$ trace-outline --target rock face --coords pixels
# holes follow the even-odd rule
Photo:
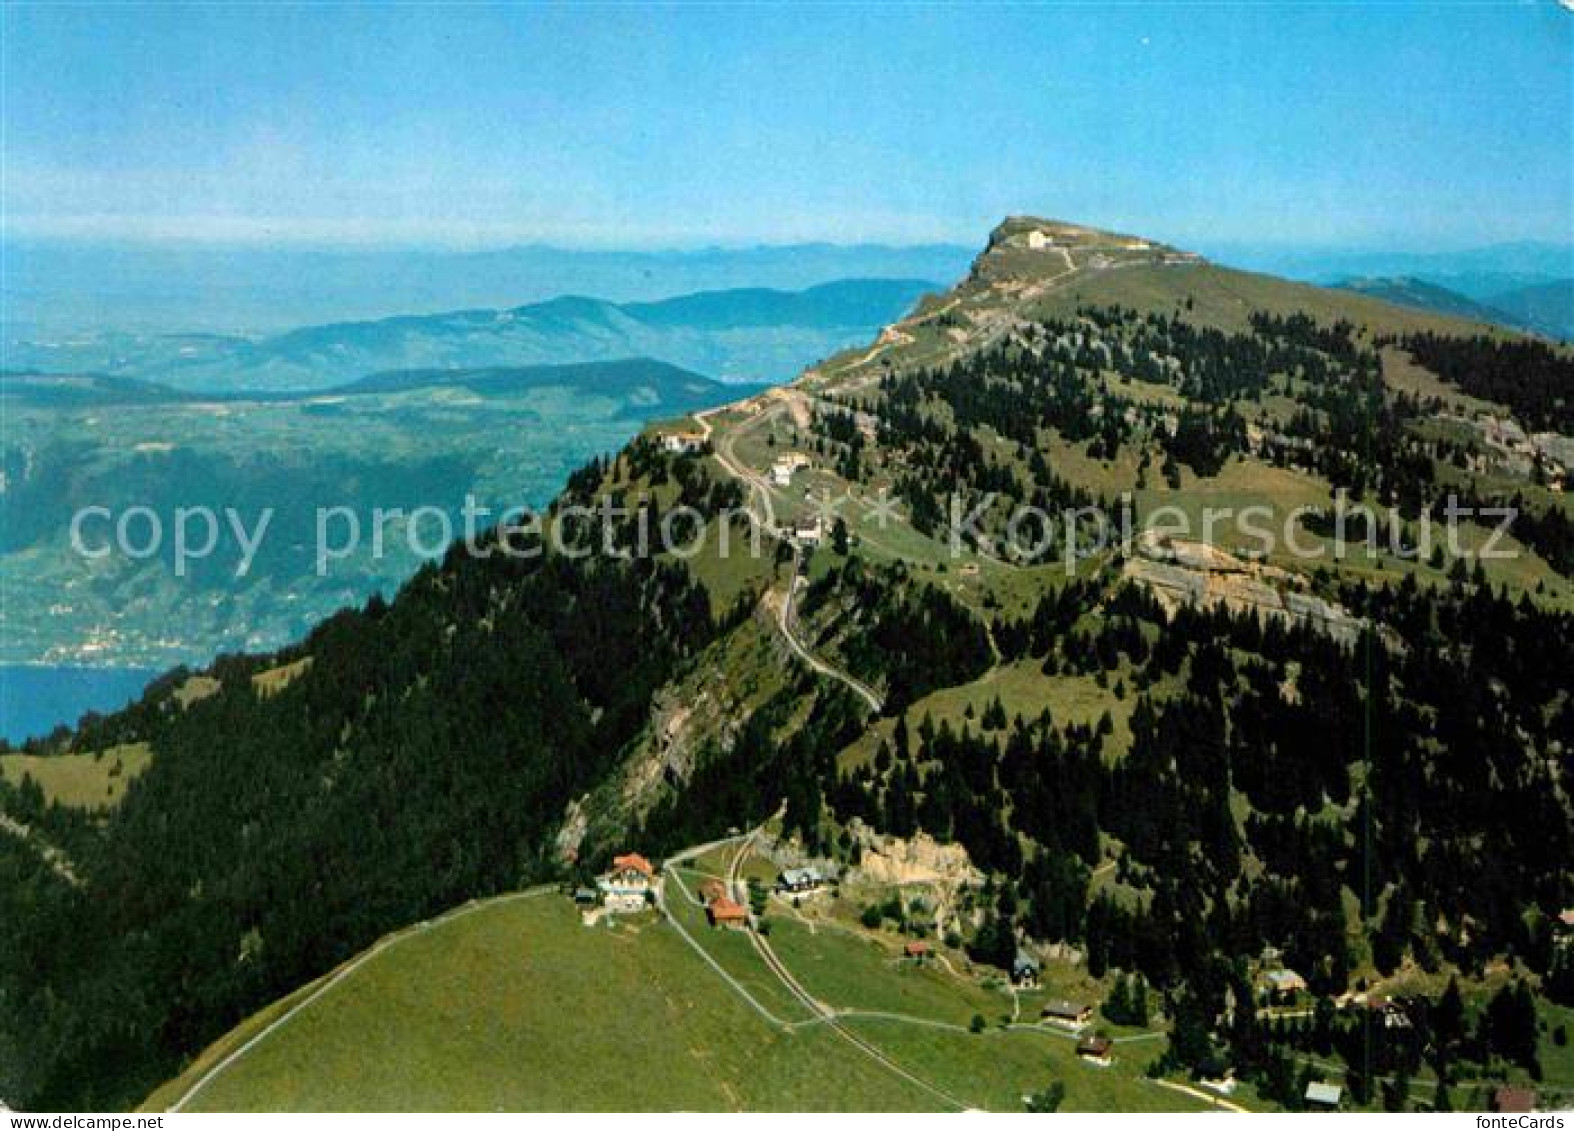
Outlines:
[[[571,865],[578,860],[580,847],[588,827],[588,820],[585,810],[585,796],[571,800],[567,807],[554,844],[554,858],[563,863]]]
[[[958,844],[942,844],[921,830],[911,839],[882,835],[854,818],[848,829],[858,852],[859,864],[845,874],[843,882],[854,885],[862,883],[878,887],[922,888],[924,901],[933,912],[932,928],[938,933],[970,926],[963,909],[969,905],[963,894],[984,884],[984,875],[972,864],[964,847]]]
[[[1207,544],[1159,537],[1150,532],[1137,542],[1134,553],[1124,564],[1123,575],[1148,587],[1168,612],[1186,604],[1206,609],[1223,608],[1233,613],[1254,613],[1264,620],[1276,619],[1311,626],[1345,644],[1355,643],[1367,623],[1337,605],[1304,591],[1301,579],[1282,569],[1243,560]]]
[[[687,781],[692,774],[700,744],[709,737],[729,746],[733,729],[728,723],[729,705],[709,690],[697,691],[687,703],[672,690],[659,694],[653,708],[651,723],[643,739],[635,743],[621,765],[596,790],[568,804],[554,844],[555,859],[571,865],[585,852],[615,844],[642,820],[667,785]]]
[[[889,885],[934,884],[955,887],[983,884],[984,876],[971,862],[964,847],[958,844],[943,844],[921,831],[910,839],[881,835],[857,822],[852,829],[855,841],[862,851],[857,871],[860,877],[871,883]]]
[[[617,766],[590,792],[566,807],[554,845],[556,859],[566,864],[619,848],[637,831],[655,805],[686,786],[703,756],[723,756],[731,751],[746,720],[794,671],[777,656],[774,624],[762,605],[752,623],[729,636],[723,651],[710,654],[678,680],[655,694],[646,728],[621,752]]]

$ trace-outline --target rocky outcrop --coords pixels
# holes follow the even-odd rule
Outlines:
[[[726,756],[749,716],[793,671],[774,654],[774,632],[763,610],[755,619],[723,641],[711,654],[654,697],[647,726],[625,750],[617,767],[596,788],[566,807],[554,845],[556,859],[565,864],[621,846],[660,801],[685,788],[701,758]]]
[[[882,835],[855,821],[851,832],[861,853],[855,874],[868,882],[887,885],[936,884],[954,887],[982,884],[984,876],[971,862],[964,847],[959,844],[944,844],[921,831],[910,839]]]
[[[1233,613],[1254,613],[1264,620],[1273,619],[1307,625],[1346,644],[1357,641],[1367,622],[1332,602],[1305,591],[1303,579],[1282,569],[1241,559],[1204,543],[1159,537],[1150,532],[1139,541],[1123,567],[1123,576],[1147,587],[1169,612],[1185,604],[1206,609],[1223,608]]]
[[[875,887],[921,888],[925,905],[933,910],[933,927],[938,932],[972,925],[963,919],[964,893],[985,883],[983,874],[972,862],[961,844],[941,843],[922,831],[909,839],[881,834],[855,818],[848,826],[858,864],[846,872],[843,883],[851,885],[865,884]]]

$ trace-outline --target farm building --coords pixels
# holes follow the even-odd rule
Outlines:
[[[798,519],[794,527],[793,536],[800,543],[812,546],[820,544],[824,537],[824,524],[819,517],[806,517]]]
[[[742,929],[748,926],[748,914],[745,908],[727,896],[722,896],[711,901],[706,910],[708,920],[713,927],[724,927],[732,929]]]
[[[1383,1028],[1393,1030],[1413,1028],[1413,1023],[1403,1002],[1376,994],[1367,994],[1363,1001],[1359,996],[1356,1000],[1367,1012],[1375,1016]]]
[[[1043,1007],[1041,1015],[1043,1020],[1053,1024],[1071,1028],[1081,1028],[1090,1022],[1094,1008],[1090,1005],[1062,1000],[1052,1000]]]
[[[1013,960],[1011,972],[1013,982],[1019,986],[1032,986],[1037,984],[1040,972],[1040,963],[1035,957],[1024,950],[1018,949]]]
[[[825,884],[824,876],[816,869],[808,867],[783,870],[778,876],[776,886],[779,891],[796,894],[815,891]]]
[[[1296,972],[1286,968],[1280,968],[1266,973],[1263,978],[1264,983],[1275,999],[1291,999],[1298,993],[1306,991],[1308,983]]]
[[[661,445],[663,450],[671,454],[691,454],[701,451],[706,441],[705,433],[697,431],[672,431],[661,433]]]
[[[776,486],[783,487],[789,486],[796,472],[812,465],[809,457],[799,452],[789,452],[778,456],[771,468],[770,473],[772,481]]]
[[[1106,1067],[1113,1062],[1113,1041],[1105,1036],[1095,1034],[1083,1037],[1076,1046],[1077,1055],[1083,1059]]]
[[[910,941],[904,944],[903,951],[904,957],[921,960],[929,954],[930,949],[927,943],[920,941]]]

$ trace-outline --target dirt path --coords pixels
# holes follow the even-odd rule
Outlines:
[[[960,1111],[970,1110],[970,1106],[899,1065],[874,1045],[842,1025],[839,1020],[844,1015],[814,998],[796,979],[776,955],[766,940],[755,930],[749,930],[749,937],[757,953],[790,993],[821,1019],[834,1032],[891,1072],[926,1092],[948,1106]],[[744,839],[729,868],[729,882],[737,895],[742,863],[748,855],[758,830]]]
[[[1184,1084],[1162,1079],[1157,1079],[1152,1082],[1169,1090],[1185,1094],[1208,1103],[1216,1108],[1235,1113],[1251,1114],[1249,1110],[1218,1095]]]
[[[733,447],[739,431],[757,426],[780,411],[779,406],[763,410],[752,419],[731,432],[718,437],[709,418],[729,406],[694,414],[706,439],[712,441],[713,455],[726,472],[745,484],[750,493],[750,511],[756,522],[767,535],[789,541],[787,534],[777,523],[772,502],[772,490],[762,477],[739,460]],[[820,674],[841,682],[866,702],[876,715],[883,710],[883,699],[874,689],[828,661],[816,656],[796,633],[793,604],[798,586],[802,551],[795,543],[789,581],[776,618],[778,630],[793,653],[803,662]],[[756,499],[762,505],[758,512],[754,506]]]
[[[772,1026],[788,1031],[794,1028],[794,1023],[778,1016],[751,994],[748,989],[719,964],[704,947],[668,909],[665,900],[665,887],[668,880],[675,884],[692,903],[701,902],[692,896],[674,871],[666,870],[669,866],[664,866],[664,881],[658,890],[657,905],[667,921],[678,934],[725,983]]]
[[[795,550],[788,587],[778,611],[778,624],[781,634],[795,654],[810,667],[819,673],[842,683],[864,700],[877,716],[883,711],[883,699],[872,687],[836,666],[814,655],[797,635],[793,604],[795,595],[801,581],[799,574],[800,551]]]
[[[749,491],[749,509],[760,529],[772,537],[784,539],[785,533],[776,521],[772,499],[772,491],[764,477],[745,465],[736,455],[734,447],[738,434],[774,417],[781,410],[779,405],[764,409],[754,417],[731,431],[718,437],[710,418],[735,406],[725,405],[694,414],[695,419],[706,439],[712,442],[712,454],[726,472],[745,484]],[[754,505],[757,499],[762,509],[755,512]]]

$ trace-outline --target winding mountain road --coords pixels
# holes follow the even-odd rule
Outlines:
[[[802,579],[799,574],[800,558],[796,550],[792,563],[792,573],[778,612],[778,626],[781,634],[795,655],[812,669],[824,676],[839,681],[860,697],[876,715],[882,714],[884,705],[883,698],[871,687],[845,671],[814,655],[798,636],[793,609],[794,598]]]
[[[750,511],[764,533],[793,545],[794,550],[789,579],[777,612],[776,622],[779,632],[795,656],[820,675],[842,683],[864,701],[877,716],[883,712],[883,698],[870,686],[834,664],[816,655],[798,633],[793,605],[801,579],[802,548],[776,523],[770,485],[756,472],[738,458],[733,447],[738,433],[772,417],[781,410],[778,405],[765,409],[730,433],[718,437],[709,417],[734,406],[719,406],[693,415],[707,441],[712,441],[712,454],[723,470],[745,484],[750,492]],[[756,498],[762,505],[760,512],[754,509]]]

